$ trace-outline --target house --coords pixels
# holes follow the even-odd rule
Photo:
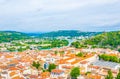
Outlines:
[[[115,70],[118,70],[120,68],[120,64],[118,63],[106,61],[99,61],[98,59],[98,61],[91,63],[95,66],[99,66],[103,68],[107,68]]]
[[[79,62],[81,63],[79,64],[81,68],[85,67],[84,68],[83,72],[87,72],[88,69],[87,68],[90,63],[87,61],[81,61],[83,62]]]
[[[48,72],[42,72],[40,76],[42,76],[40,77],[45,79],[50,77],[50,73]]]
[[[27,69],[23,71],[23,74],[29,74],[34,75],[38,75],[38,71],[33,69]]]
[[[103,79],[100,75],[92,74],[88,74],[86,78],[87,79]]]
[[[100,69],[100,67],[99,66],[89,65],[88,67],[88,71],[91,72],[95,73],[99,73]]]
[[[64,77],[64,71],[59,69],[54,69],[51,71],[51,75],[49,75],[53,78]]]
[[[7,71],[2,71],[1,73],[2,74],[0,75],[6,79],[8,79],[9,76]]]

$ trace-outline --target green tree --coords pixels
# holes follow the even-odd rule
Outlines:
[[[119,62],[119,58],[116,56],[110,56],[106,54],[101,54],[103,55],[99,55],[99,59],[104,59],[102,60],[108,61],[117,62],[118,63]]]
[[[73,79],[77,79],[77,78],[80,74],[80,69],[77,67],[75,67],[71,70],[70,75],[72,78]]]
[[[57,67],[56,66],[55,64],[54,64],[49,64],[48,71],[50,72]]]
[[[32,66],[36,68],[37,69],[39,69],[41,65],[39,62],[37,62],[33,61]]]
[[[115,56],[111,56],[110,58],[112,62],[119,62],[119,58]]]
[[[91,74],[91,72],[86,72],[85,75]]]
[[[63,51],[58,52],[61,54],[59,55],[63,55],[62,56],[66,53]]]
[[[85,55],[81,52],[79,53],[75,56],[82,57]]]
[[[120,53],[120,48],[118,50]]]
[[[113,79],[113,75],[111,69],[110,71],[109,69],[108,74],[105,79]]]
[[[57,55],[58,53],[58,51],[56,51],[53,53]]]
[[[105,61],[109,61],[110,60],[110,56],[105,55],[104,59]]]
[[[72,46],[76,48],[79,48],[80,42],[78,41],[74,42],[72,42],[71,45]]]
[[[119,68],[119,73],[117,75],[116,79],[120,79],[120,70]]]

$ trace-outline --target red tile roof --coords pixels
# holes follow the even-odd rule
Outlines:
[[[63,72],[63,70],[58,69],[54,69],[53,68],[52,73],[56,73],[59,74]]]

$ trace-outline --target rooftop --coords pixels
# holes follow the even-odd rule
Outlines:
[[[118,63],[105,61],[98,61],[91,63],[96,66],[101,66],[105,67],[114,68],[118,65],[120,65]]]
[[[64,70],[57,69],[53,69],[52,72],[53,73],[61,74],[63,71]]]

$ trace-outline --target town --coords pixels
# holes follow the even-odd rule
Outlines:
[[[49,50],[27,50],[23,52],[1,52],[0,55],[0,79],[70,79],[72,76],[73,78],[77,77],[77,79],[105,79],[105,78],[108,74],[108,72],[112,73],[114,79],[120,71],[119,72],[120,66],[119,62],[120,58],[120,53],[117,51],[116,51],[109,49],[96,48],[94,49],[82,49],[84,48],[78,49],[73,47],[65,46],[64,47],[58,48],[53,48]],[[109,56],[113,57],[112,61],[111,59],[110,61]],[[106,60],[104,56],[106,56],[107,59]],[[115,57],[117,58],[114,59],[114,57]]]
[[[0,0],[0,79],[120,79],[120,0]]]

